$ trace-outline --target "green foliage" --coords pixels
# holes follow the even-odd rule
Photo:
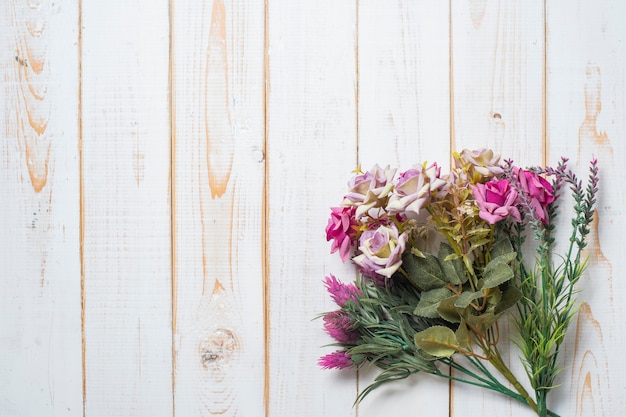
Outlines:
[[[522,296],[518,308],[519,315],[516,320],[519,336],[517,343],[523,355],[527,374],[536,396],[539,417],[547,415],[547,393],[557,385],[556,378],[564,368],[558,360],[561,346],[577,311],[577,305],[574,295],[576,291],[575,286],[585,269],[586,262],[581,259],[582,250],[586,247],[585,239],[590,230],[588,225],[592,222],[598,182],[598,171],[595,159],[591,162],[588,186],[583,190],[582,184],[572,171],[568,171],[564,159],[555,170],[537,170],[555,177],[553,187],[556,195],[561,189],[562,185],[569,184],[574,202],[574,214],[571,222],[572,228],[569,247],[566,253],[555,257],[560,261],[555,265],[552,247],[555,240],[552,235],[554,228],[553,221],[557,214],[556,201],[547,209],[551,223],[546,225],[536,220],[528,222],[537,244],[537,258],[534,268],[529,272],[520,256],[516,283]],[[521,254],[521,247],[524,242],[522,235],[522,227],[506,230],[514,246]]]
[[[459,350],[460,346],[454,331],[447,327],[441,326],[433,326],[420,332],[416,333],[414,337],[416,345],[422,350],[428,354],[438,358],[449,357]]]

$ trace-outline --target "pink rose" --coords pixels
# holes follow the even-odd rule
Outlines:
[[[339,251],[343,263],[350,257],[351,251],[356,235],[356,227],[358,227],[358,223],[355,218],[356,207],[351,207],[335,207],[331,208],[331,214],[326,229],[326,237],[327,241],[333,240],[331,248],[331,254]]]
[[[484,184],[479,183],[474,186],[471,186],[475,200],[480,210],[478,216],[490,224],[494,224],[510,216],[518,222],[521,222],[521,217],[518,208],[515,206],[518,195],[517,191],[511,187],[509,180],[504,180],[491,181]]]
[[[548,220],[547,206],[552,203],[555,199],[552,186],[546,179],[531,171],[513,167],[513,174],[517,176],[521,189],[529,198],[531,206],[537,218],[547,225],[549,218]]]
[[[377,228],[363,232],[359,240],[359,250],[361,254],[353,258],[353,262],[362,270],[365,275],[371,276],[375,274],[381,275],[389,278],[398,270],[402,263],[401,257],[404,250],[409,236],[405,233],[399,234],[397,227],[393,224],[387,226],[381,225]]]

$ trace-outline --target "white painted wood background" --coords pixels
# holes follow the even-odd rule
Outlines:
[[[589,252],[591,266],[580,284],[582,307],[563,358],[568,366],[549,405],[562,416],[622,416],[626,406],[624,282],[619,273],[626,265],[623,248],[626,163],[623,159],[626,127],[626,4],[621,0],[316,0],[3,0],[0,13],[0,416],[164,416],[323,417],[533,415],[530,411],[497,396],[422,376],[382,388],[355,408],[354,395],[374,377],[371,373],[321,371],[315,363],[330,340],[313,316],[332,307],[321,281],[330,271],[348,281],[353,271],[330,252],[323,235],[330,206],[338,204],[352,169],[377,162],[406,168],[425,159],[446,164],[452,149],[491,147],[523,164],[556,163],[560,155],[569,156],[583,177],[591,155],[598,157],[603,181]]]

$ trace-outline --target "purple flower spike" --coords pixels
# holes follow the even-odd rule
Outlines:
[[[324,319],[324,328],[329,334],[332,337],[339,343],[350,344],[354,343],[359,338],[359,333],[352,329],[354,323],[351,317],[346,313],[340,310],[325,314]]]
[[[339,307],[343,307],[349,301],[358,302],[358,297],[362,294],[360,290],[353,284],[345,284],[339,281],[334,275],[331,274],[325,278],[324,282],[333,300]]]
[[[327,369],[342,369],[349,368],[355,366],[351,359],[351,355],[343,351],[337,351],[332,353],[331,353],[324,356],[319,359],[318,363],[322,368]]]

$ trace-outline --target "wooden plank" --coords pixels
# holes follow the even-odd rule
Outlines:
[[[217,0],[210,2],[178,1],[172,2],[173,44],[174,151],[175,259],[174,301],[175,321],[175,415],[187,416],[223,415],[262,415],[264,408],[264,360],[265,356],[263,296],[263,222],[265,162],[264,149],[264,3],[251,0],[228,2]]]
[[[624,266],[620,236],[612,231],[625,230],[622,209],[626,196],[622,188],[611,186],[613,180],[625,177],[626,169],[619,160],[624,144],[623,138],[626,131],[625,75],[626,71],[626,29],[623,24],[626,14],[626,8],[622,1],[564,1],[554,0],[547,3],[548,50],[547,61],[548,74],[547,83],[547,127],[550,162],[554,164],[561,155],[570,157],[570,165],[582,179],[586,179],[589,160],[595,155],[599,162],[601,182],[595,221],[588,239],[589,245],[585,253],[589,258],[589,268],[579,284],[580,291],[578,298],[582,305],[576,323],[572,325],[563,358],[567,367],[558,382],[563,384],[553,398],[554,408],[560,415],[591,416],[607,416],[619,414],[626,408],[626,400],[621,392],[626,383],[621,367],[616,365],[622,361],[619,348],[624,330],[624,308],[615,295],[624,292],[624,285],[617,275]],[[561,222],[567,223],[570,212],[564,212]]]
[[[543,136],[544,12],[542,2],[472,0],[468,2],[453,2],[451,12],[452,94],[453,118],[452,122],[453,146],[458,150],[467,149],[489,148],[523,166],[541,164],[543,159]],[[453,384],[451,404],[451,416],[478,416],[487,413],[500,416],[517,415],[522,412],[532,413],[527,407],[514,403],[499,394],[476,389],[463,385]],[[515,332],[513,326],[504,318],[499,321],[501,337],[499,348],[505,360],[521,382],[528,387],[525,372],[519,360],[519,353],[507,336]]]
[[[543,2],[470,0],[464,3],[452,4],[452,75],[453,136],[455,148],[491,148],[505,156],[529,165],[542,162],[544,45]]]
[[[358,85],[359,161],[365,171],[376,163],[382,166],[389,164],[401,172],[425,161],[435,162],[447,169],[450,158],[450,117],[449,60],[450,9],[448,3],[427,1],[404,1],[391,4],[384,0],[359,2],[358,41],[359,58]],[[448,380],[418,374],[406,380],[378,388],[359,406],[359,416],[402,415],[415,404],[428,403],[428,416],[448,416],[449,404]],[[374,369],[359,380],[360,387],[364,388],[372,382],[378,371]]]
[[[356,164],[356,2],[295,2],[288,0],[268,1],[268,116],[268,179],[267,222],[269,263],[267,287],[269,291],[268,308],[268,391],[266,416],[345,416],[356,415],[352,405],[356,395],[354,371],[322,371],[316,363],[320,356],[335,350],[331,347],[320,348],[333,341],[323,332],[321,320],[312,320],[317,314],[334,308],[322,284],[323,277],[330,273],[345,281],[350,281],[355,274],[348,264],[343,266],[337,254],[330,255],[330,243],[324,242],[325,230],[331,206],[338,206],[346,190],[346,184]]]
[[[82,168],[84,227],[84,350],[86,391],[85,414],[91,416],[134,416],[139,415],[172,416],[172,381],[170,189],[169,77],[169,10],[167,1],[146,1],[128,2],[120,0],[103,3],[87,2],[82,5],[83,44],[82,49]]]
[[[79,72],[77,48],[78,38],[78,2],[66,2],[63,6],[47,1],[40,2],[8,1],[0,9],[0,130],[3,139],[0,148],[0,192],[2,196],[0,213],[0,337],[0,414],[9,416],[24,415],[51,415],[82,416],[80,305],[78,117]]]

